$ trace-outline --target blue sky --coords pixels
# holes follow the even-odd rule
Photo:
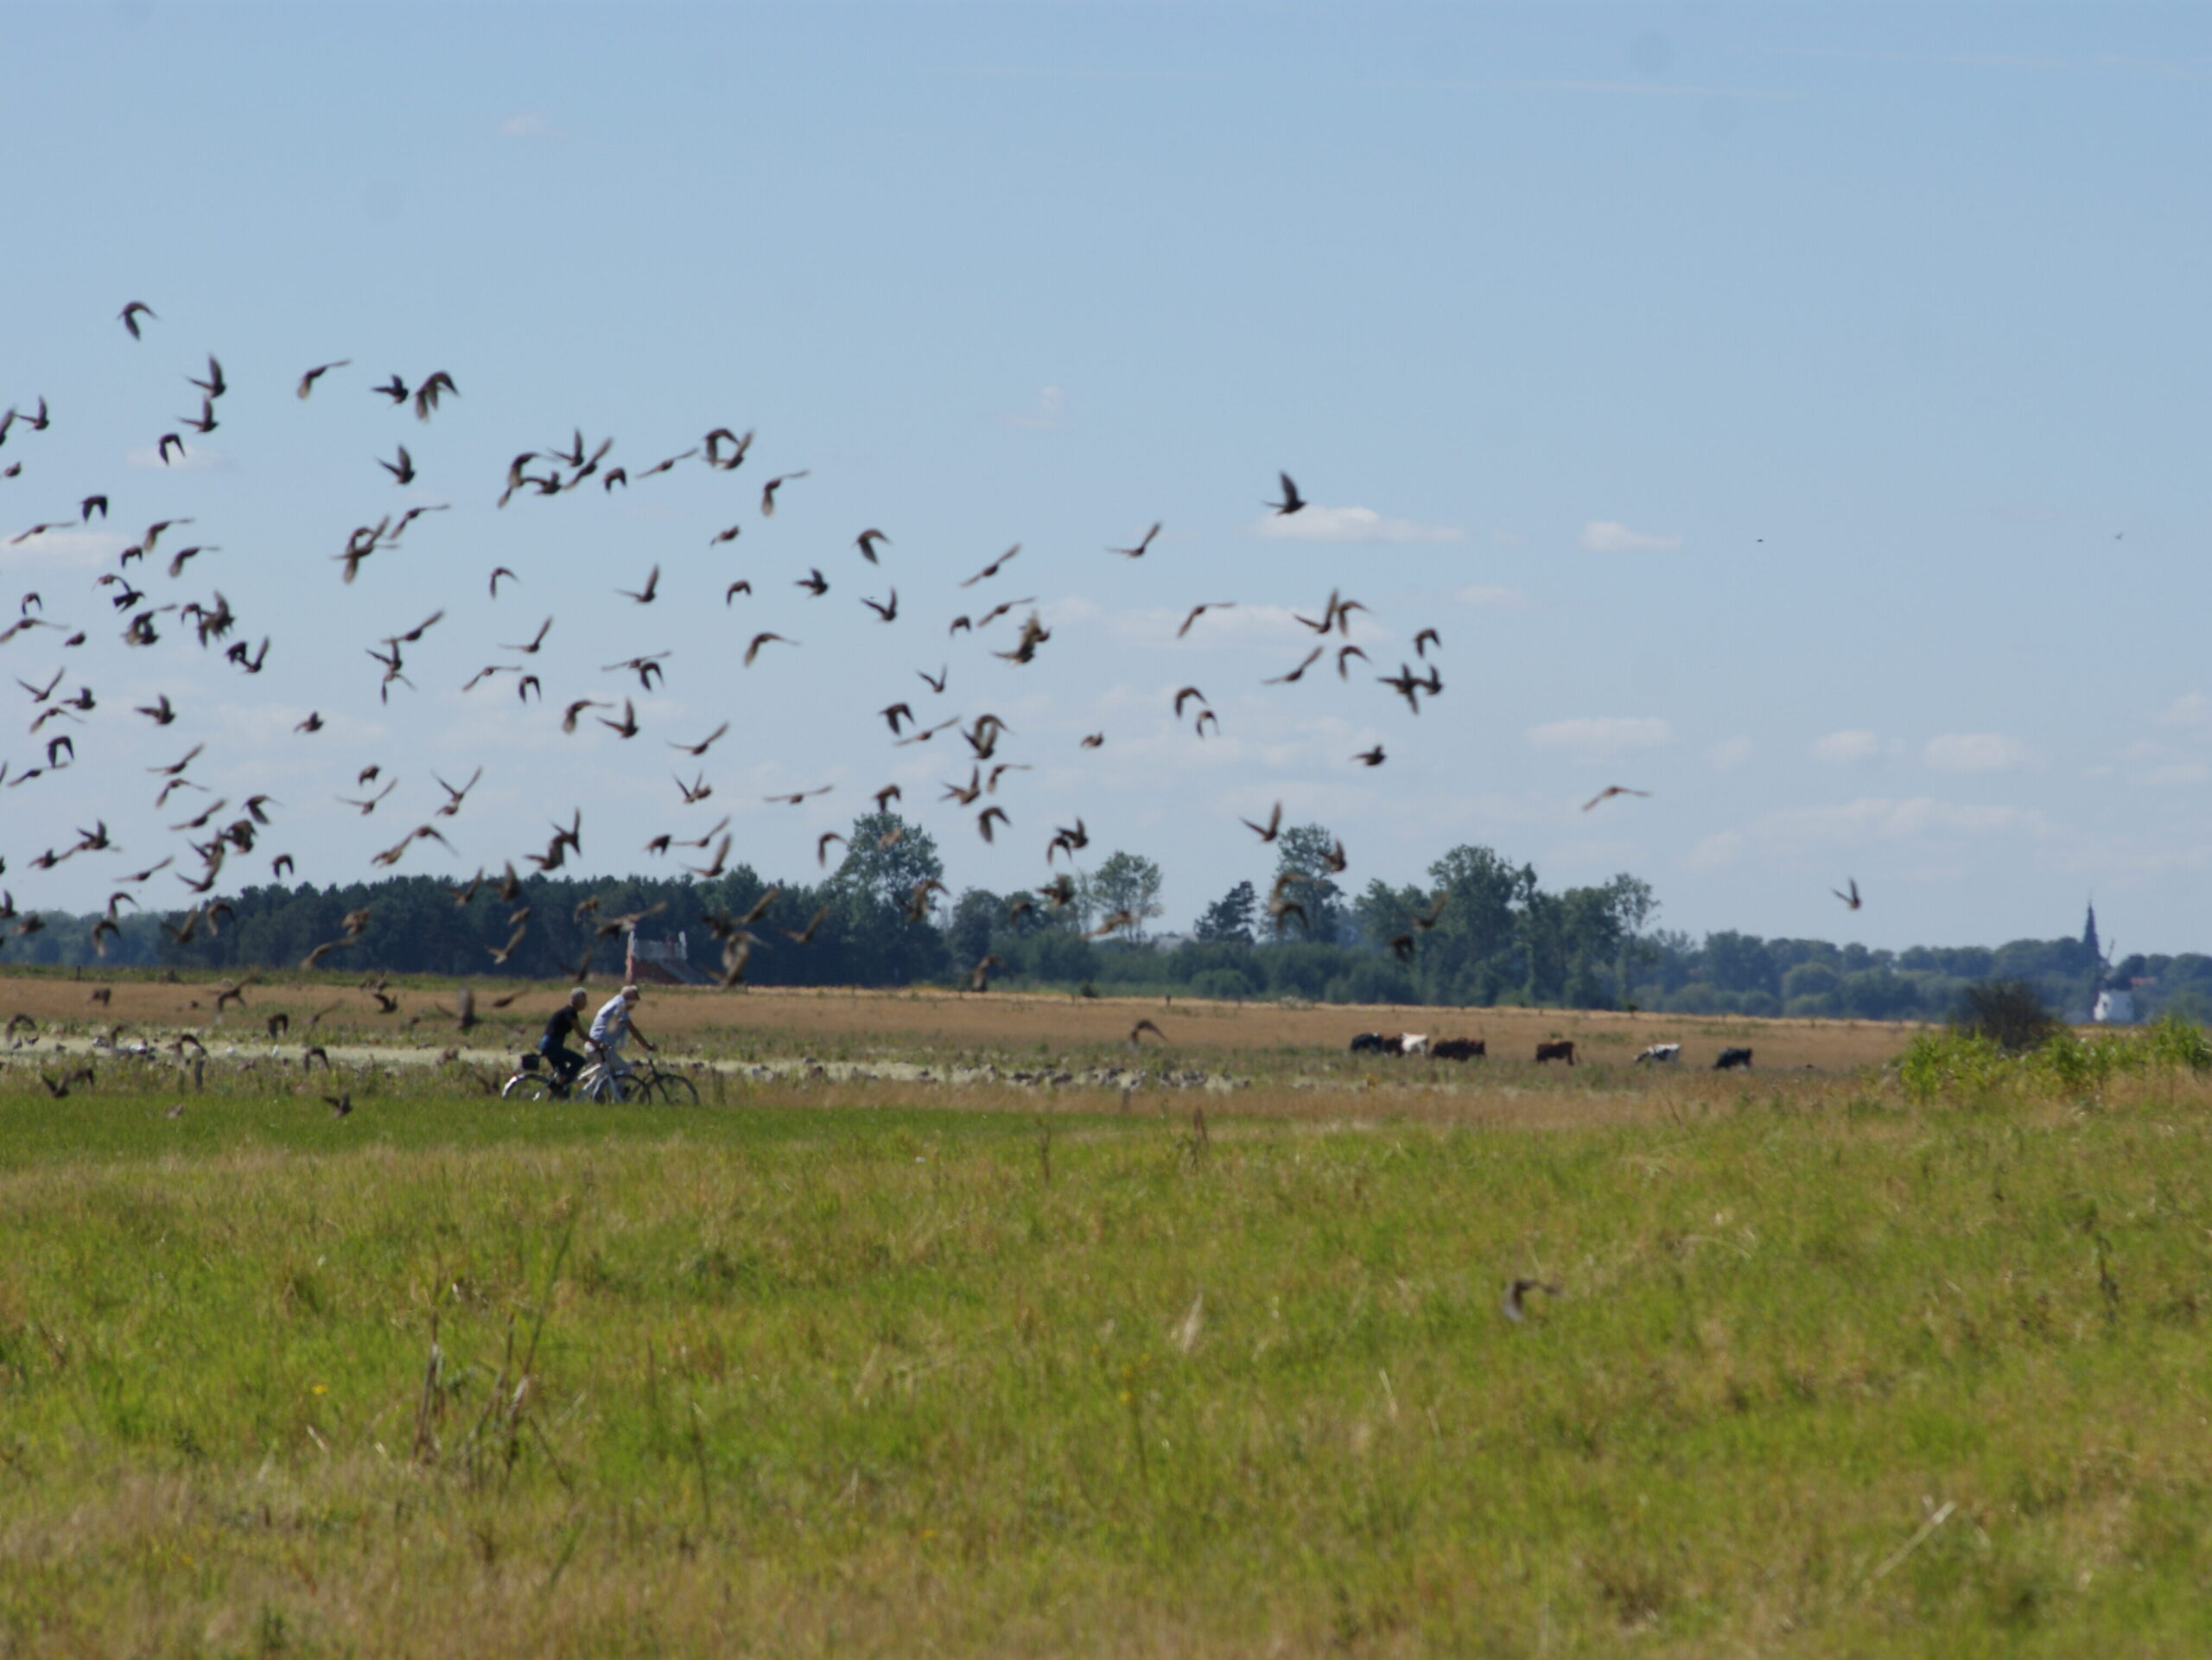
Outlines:
[[[190,775],[232,801],[259,789],[286,804],[242,881],[289,849],[311,880],[347,880],[414,824],[436,822],[457,849],[410,848],[399,870],[497,868],[581,806],[589,870],[659,869],[642,844],[733,814],[734,858],[791,875],[887,782],[938,837],[956,885],[1033,886],[1058,824],[1161,861],[1171,926],[1269,862],[1238,821],[1281,801],[1345,839],[1354,881],[1408,881],[1461,841],[1533,862],[1548,885],[1643,875],[1668,925],[1910,944],[2070,932],[2089,893],[2127,950],[2212,948],[2212,673],[2202,648],[2212,276],[2212,11],[2200,6],[1387,6],[241,7],[151,4],[0,10],[0,97],[15,133],[0,407],[49,399],[54,424],[0,445],[0,538],[107,491],[114,521],[0,549],[0,576],[92,639],[35,630],[0,647],[7,678],[94,687],[73,767],[0,792],[0,848],[18,904],[96,907],[122,872],[181,847],[142,770],[207,743]],[[176,582],[133,575],[159,603],[225,592],[270,665],[253,678],[177,637],[130,652],[92,580],[153,519],[188,515],[207,553]],[[510,457],[584,436],[635,473],[722,424],[760,435],[745,466],[493,507]],[[1351,635],[1387,673],[1434,626],[1446,691],[1415,717],[1369,673],[1278,686],[1332,588],[1368,605]],[[987,847],[951,802],[957,735],[896,749],[874,710],[903,698],[927,719],[1000,714],[1009,830]],[[566,701],[626,693],[604,664],[670,651],[636,740],[557,728]],[[213,350],[233,387],[189,466],[145,465]],[[1026,606],[980,638],[945,634],[951,615],[1030,595],[1054,637],[1027,667],[997,661]],[[467,678],[550,616],[544,709]],[[343,588],[332,559],[356,524],[443,502]],[[461,388],[426,426],[366,390],[441,368]],[[388,705],[365,648],[442,608]],[[29,868],[101,815],[127,850]],[[0,741],[11,776],[44,759],[29,696]],[[1195,683],[1220,715],[1221,735],[1195,738],[1168,703]],[[369,817],[338,803],[372,762],[400,787]],[[1263,518],[1279,467],[1317,505],[1291,520]],[[442,791],[482,764],[485,780],[455,818],[429,820]],[[161,731],[130,709],[165,689],[182,713]],[[422,476],[403,490],[375,464],[404,442]],[[803,467],[771,520],[757,510],[765,478]],[[114,319],[126,299],[160,314],[135,344]],[[734,725],[696,766],[665,746]],[[307,366],[345,356],[304,404],[291,386]],[[893,538],[876,569],[850,545],[870,525]],[[739,665],[756,631],[802,642]],[[1141,562],[1105,552],[1166,522]],[[1191,604],[1238,603],[1173,639]],[[716,793],[683,805],[672,760]],[[617,598],[661,566],[655,605]],[[1580,810],[1606,783],[1653,792]],[[998,577],[955,586],[1019,542]],[[830,783],[797,809],[760,798]],[[895,624],[862,608],[899,588]]]

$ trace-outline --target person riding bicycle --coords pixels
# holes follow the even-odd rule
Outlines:
[[[640,987],[633,983],[624,986],[620,993],[599,1009],[590,1026],[588,1041],[611,1079],[616,1100],[623,1099],[623,1084],[632,1070],[619,1053],[627,1038],[634,1034],[649,1053],[656,1047],[632,1023],[630,1012],[641,997]]]
[[[536,1048],[549,1066],[554,1084],[565,1090],[586,1065],[585,1056],[567,1046],[567,1040],[582,1031],[582,1011],[588,1000],[587,989],[580,985],[572,990],[568,1002],[550,1017]]]

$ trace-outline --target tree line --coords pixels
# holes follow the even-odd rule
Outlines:
[[[2113,966],[2099,957],[2094,937],[1897,951],[1720,931],[1701,938],[1650,927],[1659,906],[1648,883],[1624,874],[1600,885],[1547,890],[1532,867],[1475,844],[1453,847],[1427,867],[1426,885],[1342,887],[1335,837],[1318,824],[1286,828],[1273,843],[1276,866],[1266,887],[1243,881],[1202,911],[1187,937],[1154,938],[1163,876],[1155,861],[1118,850],[1039,891],[944,890],[942,862],[927,831],[887,812],[857,818],[840,867],[814,881],[769,881],[743,864],[720,875],[580,879],[544,873],[460,886],[423,875],[333,886],[251,886],[189,927],[190,912],[124,917],[97,951],[92,917],[41,913],[36,932],[9,935],[3,961],[243,971],[296,967],[319,944],[346,938],[348,915],[367,913],[353,938],[320,960],[334,970],[548,978],[621,970],[625,938],[609,921],[636,913],[644,938],[687,938],[693,964],[718,975],[721,936],[768,900],[752,923],[745,982],[760,985],[879,987],[966,983],[980,964],[995,984],[1242,998],[1291,997],[1332,1002],[1633,1008],[1685,1013],[1941,1020],[1952,1014],[1966,986],[1993,978],[2024,981],[2065,1018],[2083,1019],[2100,984],[2138,981],[2141,1012],[2212,1015],[2212,957],[2136,957]]]

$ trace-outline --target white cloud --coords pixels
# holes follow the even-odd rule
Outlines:
[[[499,124],[498,130],[500,137],[510,139],[523,139],[550,135],[554,130],[549,118],[540,112],[520,112],[505,118]]]
[[[1808,751],[1815,759],[1834,764],[1845,764],[1867,760],[1878,752],[1878,741],[1874,733],[1862,729],[1846,729],[1829,734],[1815,741]]]
[[[1589,551],[1625,553],[1677,550],[1684,544],[1681,535],[1652,534],[1636,531],[1618,521],[1591,521],[1586,524],[1579,538],[1581,548]]]
[[[2037,764],[2037,756],[2019,741],[2002,734],[1948,734],[1930,739],[1924,748],[1924,763],[1933,770],[1960,773],[1987,773],[2016,770]]]
[[[48,531],[21,542],[0,545],[0,570],[89,567],[105,563],[128,545],[128,538],[121,533],[73,529]]]
[[[1528,605],[1528,596],[1523,589],[1510,586],[1475,584],[1454,590],[1451,597],[1468,605],[1497,609],[1522,609]]]
[[[2158,717],[2164,723],[2199,728],[2212,727],[2212,697],[2201,691],[2195,691],[2178,697]]]
[[[2155,786],[2169,786],[2200,784],[2212,778],[2212,770],[2201,762],[2182,761],[2158,766],[2141,775],[2139,782]]]
[[[1734,770],[1749,761],[1752,752],[1752,744],[1747,737],[1738,736],[1715,743],[1707,751],[1709,766],[1719,771]]]
[[[1455,526],[1427,524],[1384,515],[1363,506],[1336,508],[1311,504],[1297,513],[1265,515],[1248,527],[1252,533],[1268,538],[1344,544],[1426,544],[1465,542],[1467,532]]]
[[[1027,411],[1007,417],[1006,424],[1022,429],[1056,432],[1065,429],[1068,415],[1068,400],[1066,392],[1059,386],[1048,385],[1041,389],[1034,408]]]
[[[1579,717],[1533,726],[1524,735],[1533,747],[1561,751],[1581,760],[1605,760],[1675,743],[1676,735],[1668,722],[1650,717]]]
[[[1953,845],[2020,835],[2043,840],[2054,833],[2041,812],[2007,805],[1948,803],[1922,796],[1910,798],[1863,798],[1851,801],[1780,810],[1760,816],[1746,827],[1710,835],[1694,848],[1686,862],[1694,870],[1713,870],[1737,863],[1748,853],[1783,860],[1802,855],[1830,856],[1839,849],[1878,844]]]

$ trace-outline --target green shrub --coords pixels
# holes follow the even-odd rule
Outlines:
[[[2033,987],[2023,980],[1980,981],[1966,988],[1961,995],[1955,1024],[1962,1032],[1987,1039],[2006,1053],[2018,1055],[2041,1046],[2062,1027]]]

